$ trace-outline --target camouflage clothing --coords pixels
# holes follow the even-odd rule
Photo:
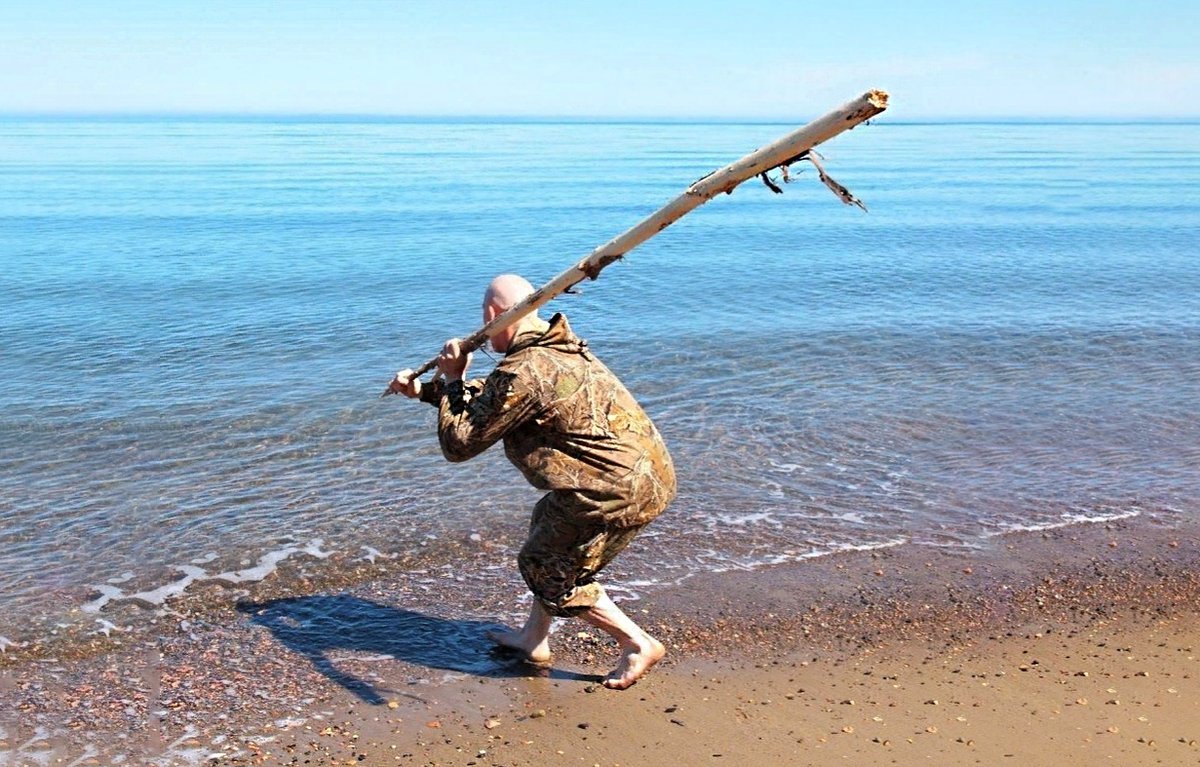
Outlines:
[[[421,399],[439,406],[439,442],[448,461],[466,461],[502,438],[507,456],[533,486],[550,491],[535,506],[528,539],[519,556],[520,571],[532,591],[552,615],[575,615],[592,607],[604,592],[592,579],[640,530],[663,510],[676,494],[672,461],[656,428],[621,382],[588,350],[586,342],[574,335],[562,314],[555,314],[545,333],[525,332],[514,337],[508,352],[486,380],[427,385]]]

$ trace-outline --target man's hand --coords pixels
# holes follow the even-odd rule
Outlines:
[[[388,392],[392,394],[402,394],[411,399],[420,397],[422,389],[422,384],[420,380],[414,377],[412,369],[406,369],[398,372],[392,381],[389,386]]]
[[[447,381],[461,381],[470,362],[472,355],[463,355],[459,339],[453,338],[446,341],[438,360],[438,368]]]

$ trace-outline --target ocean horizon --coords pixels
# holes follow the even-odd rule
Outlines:
[[[224,122],[391,123],[500,124],[521,123],[696,125],[791,125],[797,127],[820,115],[723,116],[717,115],[675,116],[665,115],[471,114],[356,112],[141,111],[137,110],[107,111],[0,111],[0,122]],[[889,114],[879,118],[891,126],[940,125],[1192,125],[1200,123],[1200,115],[1156,115],[1152,114],[1112,115],[960,115],[897,117]]]

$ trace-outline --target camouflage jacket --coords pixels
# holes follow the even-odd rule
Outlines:
[[[643,525],[659,513],[675,495],[675,477],[671,459],[659,432],[626,388],[571,330],[565,316],[556,313],[545,333],[527,332],[515,336],[509,350],[486,380],[427,385],[421,399],[439,407],[438,437],[445,457],[453,462],[468,460],[502,438],[507,456],[533,486],[554,492],[577,516],[620,526]]]

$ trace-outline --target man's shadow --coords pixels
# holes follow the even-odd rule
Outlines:
[[[387,698],[371,683],[337,667],[330,653],[339,650],[385,656],[416,665],[492,678],[542,676],[581,681],[599,681],[602,677],[541,668],[531,665],[515,654],[496,647],[486,636],[487,630],[503,628],[497,624],[480,621],[446,619],[385,605],[343,594],[278,599],[260,603],[239,602],[237,609],[248,616],[251,623],[269,629],[284,646],[309,660],[314,668],[367,703],[377,705],[385,703]]]

